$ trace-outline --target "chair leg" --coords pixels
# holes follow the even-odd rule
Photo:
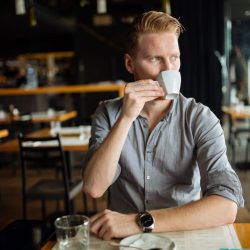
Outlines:
[[[97,210],[97,203],[96,199],[93,198],[93,210],[96,214]]]
[[[88,213],[88,205],[87,194],[83,192],[83,197],[84,209],[85,213]]]
[[[246,152],[245,158],[246,160],[247,163],[248,161],[248,153],[250,141],[250,138],[247,138]]]
[[[22,205],[23,219],[27,219],[27,211],[26,202],[27,201],[23,200]]]
[[[232,155],[232,163],[235,164],[235,145],[233,140],[231,145]]]
[[[42,217],[45,221],[46,215],[46,207],[45,200],[41,200],[42,208]]]
[[[74,199],[73,199],[71,200],[70,201],[70,214],[73,214],[75,211],[74,203]]]
[[[69,199],[65,199],[64,204],[65,202],[65,212],[68,214],[72,213],[71,212],[71,203],[70,205],[71,201]]]
[[[59,213],[60,210],[60,201],[58,200],[56,200],[56,208]]]

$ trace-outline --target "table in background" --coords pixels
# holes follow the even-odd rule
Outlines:
[[[223,106],[222,109],[223,113],[229,116],[229,129],[230,135],[230,137],[232,132],[233,134],[233,130],[236,125],[237,120],[245,120],[250,119],[250,106]]]
[[[65,153],[65,159],[67,163],[68,178],[71,180],[73,176],[73,172],[74,166],[72,163],[72,156],[73,152],[77,152],[82,153],[86,152],[88,149],[88,144],[90,136],[90,132],[91,126],[80,126],[76,127],[62,127],[48,128],[42,129],[26,134],[26,136],[35,137],[48,137],[52,136],[56,133],[61,134],[61,142],[63,149]],[[17,138],[11,139],[7,141],[0,144],[0,153],[19,153],[20,148],[19,146],[19,142]],[[87,203],[87,197],[85,193],[83,195],[84,205],[86,211],[88,206]],[[14,165],[13,171],[14,175],[16,173],[16,169]],[[96,202],[97,201],[93,200],[94,208],[96,207]],[[68,133],[62,133],[64,128]]]
[[[44,112],[32,112],[31,114],[16,116],[12,116],[8,113],[7,112],[5,116],[0,117],[0,124],[11,124],[12,122],[25,121],[29,120],[33,123],[49,123],[53,122],[60,123],[74,118],[77,117],[77,112],[75,111],[46,111]]]
[[[117,84],[113,83],[109,82],[111,83],[106,83],[82,85],[57,86],[44,87],[32,88],[28,89],[18,88],[4,89],[0,89],[0,96],[22,95],[31,95],[48,94],[52,94],[50,93],[56,94],[77,93],[85,93],[106,92],[112,92],[116,91],[118,92],[118,96],[121,97],[124,95],[124,88],[125,84]]]
[[[3,153],[11,153],[15,152],[17,153],[19,152],[19,148],[18,139],[11,139],[0,144],[0,152]],[[86,152],[88,148],[88,144],[87,142],[82,144],[78,143],[74,143],[74,141],[72,141],[72,144],[63,145],[63,143],[62,142],[63,149],[64,151],[69,152]],[[46,129],[41,129],[34,132],[27,134],[27,136],[34,137],[42,137],[51,136],[51,129],[49,128],[44,128]]]
[[[238,119],[250,119],[250,106],[223,106],[222,109],[223,112],[231,117],[233,121],[237,120]]]
[[[228,141],[230,146],[231,144],[232,152],[232,162],[235,163],[235,138],[236,140],[238,134],[243,133],[250,133],[250,125],[248,122],[247,126],[241,126],[237,125],[237,121],[243,120],[247,120],[249,122],[250,118],[250,106],[224,106],[223,105],[222,110],[224,114],[228,115],[229,119],[229,134]],[[246,150],[246,157],[248,153]]]
[[[8,136],[9,133],[7,129],[1,129],[0,132],[0,139]]]
[[[121,83],[107,82],[97,82],[99,83],[95,83],[83,85],[84,84],[78,85],[54,86],[41,87],[33,88],[16,88],[0,89],[0,96],[23,96],[40,95],[61,94],[67,94],[94,93],[98,93],[117,92],[118,97],[123,97],[124,93],[125,84]]]

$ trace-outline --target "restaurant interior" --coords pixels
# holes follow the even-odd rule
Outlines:
[[[123,96],[125,83],[132,81],[132,77],[125,69],[123,59],[125,48],[125,40],[131,23],[136,15],[145,11],[154,10],[170,13],[179,19],[185,29],[179,40],[181,55],[181,93],[187,97],[193,97],[210,108],[220,120],[225,136],[229,161],[239,176],[242,186],[246,207],[239,209],[236,223],[250,223],[250,133],[250,76],[250,0],[244,0],[129,0],[13,0],[0,2],[0,30],[1,34],[0,53],[0,227],[2,231],[14,221],[25,219],[34,220],[53,221],[58,215],[75,212],[90,216],[106,208],[108,200],[107,194],[95,200],[81,191],[81,168],[88,146],[93,115],[100,101]],[[62,193],[51,195],[45,205],[39,201],[25,202],[23,183],[26,176],[22,175],[23,161],[22,136],[27,134],[40,138],[40,143],[42,137],[53,137],[60,134],[64,158],[62,164],[69,166],[68,187],[69,199],[66,205]],[[62,174],[58,168],[45,166],[52,159],[47,159],[43,150],[40,162],[44,164],[45,172],[33,168],[27,177],[34,183],[41,177],[55,175],[55,179]],[[240,94],[235,84],[237,76],[232,65],[232,51],[236,48],[240,52],[243,68],[240,74],[245,74],[246,82],[244,89]],[[250,248],[250,241],[243,246]],[[33,149],[32,154],[38,153]]]

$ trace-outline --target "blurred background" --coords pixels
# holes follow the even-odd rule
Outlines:
[[[40,95],[3,94],[5,90],[14,89],[34,89],[38,87],[97,85],[109,84],[120,85],[133,79],[125,70],[123,61],[124,47],[129,25],[137,14],[151,10],[163,11],[169,13],[178,18],[186,29],[180,38],[182,86],[181,91],[186,97],[192,97],[206,105],[214,112],[221,121],[228,146],[228,156],[233,166],[239,174],[243,185],[246,202],[246,209],[239,220],[249,220],[248,209],[250,205],[248,148],[249,140],[249,127],[250,109],[249,105],[250,87],[249,79],[250,65],[250,0],[245,0],[128,0],[12,0],[0,2],[0,114],[16,109],[20,114],[24,114],[51,109],[56,110],[76,110],[77,116],[73,121],[73,125],[90,125],[92,115],[100,100],[117,97],[117,91],[88,93],[48,93]],[[13,175],[7,166],[13,164],[13,158],[1,152],[0,179],[2,176],[0,199],[0,210],[5,212],[10,218],[21,216],[19,205],[11,201],[15,194],[20,195],[19,189],[14,184],[18,178],[18,174]],[[9,129],[8,125],[0,123],[1,129]],[[1,139],[4,143],[9,137]]]
[[[0,59],[0,87],[18,87],[27,85],[27,78],[28,68],[32,67],[36,70],[38,86],[57,85],[70,85],[95,83],[103,81],[128,81],[132,80],[129,74],[125,71],[123,62],[124,44],[128,28],[134,17],[138,13],[150,10],[156,10],[169,12],[180,20],[186,30],[180,38],[181,55],[182,93],[187,96],[193,97],[207,105],[220,117],[221,113],[221,104],[230,102],[231,89],[229,75],[229,60],[231,51],[235,45],[239,47],[246,61],[248,61],[250,51],[248,43],[249,37],[249,23],[250,17],[248,0],[232,0],[208,1],[192,0],[188,1],[178,0],[167,1],[163,0],[142,1],[138,0],[77,0],[73,1],[61,0],[15,0],[11,1],[2,1],[0,11],[0,30],[1,34]],[[66,52],[70,53],[56,56],[45,55],[48,52]],[[40,57],[36,53],[43,53]]]

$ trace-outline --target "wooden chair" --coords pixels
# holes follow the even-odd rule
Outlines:
[[[16,138],[17,138],[20,133],[25,134],[29,133],[33,131],[34,131],[35,127],[33,121],[32,123],[31,115],[27,114],[25,118],[21,119],[15,119],[11,120],[10,127],[9,125],[10,132],[10,136],[15,139]]]
[[[65,213],[69,214],[74,212],[73,204],[73,200],[82,190],[82,180],[73,180],[69,178],[69,167],[66,162],[59,135],[52,137],[35,138],[25,137],[21,133],[18,137],[19,141],[22,172],[22,194],[23,198],[22,202],[23,212],[23,217],[27,218],[27,201],[41,200],[42,216],[45,220],[46,212],[46,206],[45,202],[48,200],[58,201],[63,200]],[[55,175],[51,174],[46,178],[41,177],[34,183],[30,185],[29,178],[30,176],[28,172],[29,168],[38,169],[42,172],[49,168],[56,170],[55,171]],[[41,174],[38,176],[45,176]]]

